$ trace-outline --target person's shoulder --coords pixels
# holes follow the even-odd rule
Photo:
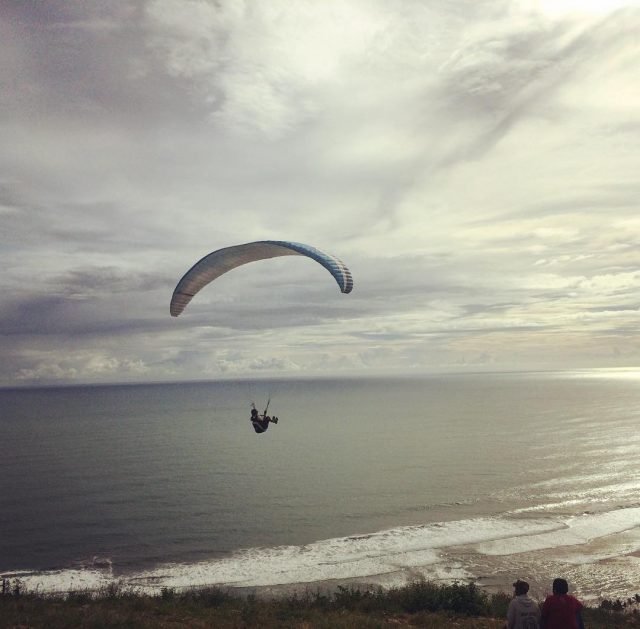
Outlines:
[[[572,595],[567,595],[568,598],[572,600],[573,604],[577,606],[578,608],[582,608],[583,606],[582,602],[574,596]]]
[[[535,599],[528,595],[521,596],[522,604],[525,607],[530,608],[534,607],[539,609],[539,603]]]

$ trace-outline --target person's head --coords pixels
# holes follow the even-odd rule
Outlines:
[[[256,408],[252,408],[251,413],[252,416],[256,416],[258,413]]]
[[[568,583],[565,579],[561,578],[555,578],[552,585],[553,594],[560,595],[567,594],[569,589]]]
[[[529,584],[525,581],[519,579],[513,583],[513,588],[514,586],[516,596],[520,595],[525,594],[529,591]]]

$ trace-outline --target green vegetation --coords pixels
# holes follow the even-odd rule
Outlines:
[[[240,596],[222,588],[193,589],[182,592],[164,588],[159,596],[140,595],[116,584],[98,593],[76,592],[64,597],[25,592],[18,581],[4,584],[0,600],[0,628],[88,628],[175,629],[181,627],[232,629],[255,627],[267,629],[328,629],[420,627],[426,628],[455,627],[462,629],[502,629],[510,597],[506,594],[488,595],[473,584],[440,585],[418,580],[404,587],[387,590],[338,587],[334,593],[315,591],[274,599],[262,599],[254,595]],[[605,601],[600,608],[586,609],[585,622],[590,629],[610,627],[640,627],[640,615],[637,609],[640,598],[637,594],[635,599],[624,601]]]

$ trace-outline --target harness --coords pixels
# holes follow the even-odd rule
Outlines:
[[[269,420],[255,420],[251,419],[252,423],[254,429],[256,433],[261,433],[265,432],[268,428],[269,424]]]

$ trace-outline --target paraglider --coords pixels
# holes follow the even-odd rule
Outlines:
[[[267,240],[247,243],[216,250],[198,261],[179,281],[173,293],[170,306],[170,314],[175,317],[180,315],[195,295],[203,288],[211,282],[227,272],[248,263],[281,256],[305,256],[316,261],[329,271],[337,283],[342,293],[350,293],[353,287],[353,281],[351,273],[344,263],[337,258],[311,246],[296,242]]]
[[[253,262],[281,256],[305,256],[322,265],[333,277],[337,283],[341,292],[347,294],[353,290],[353,279],[350,271],[344,263],[334,256],[308,245],[295,242],[266,240],[246,243],[217,250],[207,255],[194,264],[179,281],[174,290],[170,305],[170,314],[174,317],[179,316],[197,293],[203,288],[222,275],[240,266]],[[265,432],[271,423],[278,424],[278,417],[267,415],[270,398],[264,413],[260,414],[252,402],[250,421],[256,433],[260,434]]]
[[[270,398],[264,413],[260,416],[254,402],[252,403],[250,420],[255,432],[259,434],[264,433],[268,428],[270,423],[277,424],[279,420],[278,417],[271,417],[267,415]]]

